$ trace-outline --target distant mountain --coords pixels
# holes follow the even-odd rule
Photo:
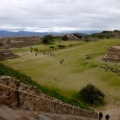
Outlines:
[[[99,33],[103,31],[101,30],[90,30],[88,31],[80,31],[81,33],[88,34],[89,35],[95,33]]]
[[[61,32],[57,33],[59,32],[35,32],[25,31],[11,32],[13,31],[0,30],[0,37],[7,37],[20,36],[41,36],[42,38],[42,36],[50,34],[54,36],[58,36],[62,34],[68,34],[75,33],[84,35],[88,34],[97,33],[98,32],[99,34],[100,31],[81,31],[83,32],[79,31],[75,31]]]
[[[24,31],[20,31],[16,32],[6,31],[0,30],[0,37],[7,37],[20,36],[41,36],[41,37],[48,34],[55,35],[59,35],[60,33],[46,32],[34,32]]]

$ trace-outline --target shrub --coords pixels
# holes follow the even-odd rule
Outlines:
[[[58,45],[56,46],[60,48],[58,49],[62,49],[65,48],[65,45]]]
[[[79,94],[80,92],[80,95],[84,101],[92,104],[96,101],[100,102],[100,101],[104,99],[105,96],[104,93],[93,85],[91,84],[86,84],[88,85],[84,87],[80,90]]]
[[[38,48],[34,48],[34,51],[37,52],[39,51]]]
[[[54,49],[56,47],[53,46],[48,47]]]
[[[85,39],[85,42],[89,42],[89,39]]]

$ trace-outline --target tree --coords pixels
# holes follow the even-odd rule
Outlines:
[[[53,41],[54,37],[51,35],[45,35],[43,38],[43,43],[48,44],[52,41]]]
[[[104,93],[93,85],[91,84],[86,84],[88,85],[84,87],[79,91],[80,95],[84,101],[85,101],[92,104],[96,101],[100,102],[100,101],[104,99],[105,95]]]

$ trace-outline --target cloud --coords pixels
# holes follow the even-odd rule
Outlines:
[[[120,29],[120,20],[119,22],[120,16],[120,7],[119,9],[120,1],[118,0],[98,0],[100,1],[92,0],[91,1],[87,0],[39,0],[0,0],[0,6],[1,4],[0,11],[0,29],[9,30],[16,30],[14,31],[20,30],[41,31],[60,31],[81,30],[103,30]]]

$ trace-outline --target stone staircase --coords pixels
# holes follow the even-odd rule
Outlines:
[[[26,116],[25,120],[34,120],[34,116],[36,120],[57,120],[59,119],[54,119],[51,117],[55,115],[52,114],[55,114],[56,118],[61,118],[61,120],[64,120],[64,118],[65,117],[65,120],[66,120],[69,115],[75,117],[75,120],[81,120],[82,120],[82,117],[88,117],[85,119],[89,118],[89,120],[93,120],[97,119],[98,115],[97,113],[90,110],[84,110],[79,107],[68,104],[61,101],[55,98],[49,96],[45,94],[40,90],[32,86],[29,86],[22,83],[18,80],[9,76],[0,76],[0,102],[2,105],[2,107],[0,107],[0,111],[1,111],[3,116],[5,116],[5,120],[6,119],[11,120],[7,118],[6,117],[8,113],[12,120],[16,119],[17,114],[18,116],[21,115],[22,117]],[[5,104],[12,108],[5,108],[6,107],[2,104]],[[46,113],[42,114],[39,112],[42,111]],[[5,109],[6,112],[3,113],[2,110]],[[12,107],[13,108],[18,109],[13,111]],[[50,116],[48,117],[48,119],[46,115]],[[66,114],[68,116],[66,117],[65,116]],[[17,118],[17,119],[21,119],[22,120],[21,118]],[[40,119],[40,117],[44,117],[42,118]],[[64,116],[63,119],[62,116]],[[13,113],[15,114],[10,114]],[[70,119],[73,120],[74,120],[74,119]],[[69,118],[68,120],[70,120]],[[78,119],[77,118],[78,116]]]

